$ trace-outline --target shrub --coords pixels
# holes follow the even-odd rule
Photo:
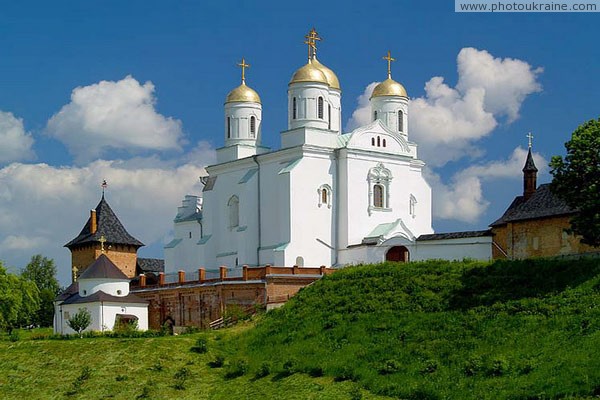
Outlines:
[[[212,368],[220,368],[224,366],[225,359],[224,358],[222,355],[217,355],[213,361],[208,362],[208,364],[207,365]]]
[[[72,382],[72,386],[71,390],[67,391],[65,395],[71,396],[76,394],[80,391],[82,386],[91,376],[92,371],[90,367],[88,366],[84,366],[86,367],[83,367],[79,376]]]
[[[392,359],[389,359],[385,361],[379,366],[378,371],[380,375],[386,375],[395,373],[400,371],[401,369],[401,363],[396,360]]]
[[[324,375],[324,372],[322,368],[318,366],[313,366],[315,367],[310,367],[308,370],[308,375],[314,378],[315,377],[320,377]]]
[[[509,368],[509,362],[505,359],[501,357],[499,357],[494,359],[493,358],[490,368],[488,372],[488,375],[493,376],[500,376],[504,375],[508,372]]]
[[[191,375],[190,371],[187,368],[183,367],[176,371],[176,372],[173,377],[175,382],[174,384],[174,388],[178,390],[185,390],[185,384],[187,380]]]
[[[248,365],[246,361],[242,359],[239,359],[234,362],[226,368],[225,379],[231,379],[236,378],[245,375],[248,371]]]
[[[259,379],[268,376],[271,372],[271,367],[269,363],[267,362],[263,362],[256,372],[255,377],[255,378]]]
[[[472,357],[467,360],[463,369],[465,375],[468,376],[474,376],[483,370],[483,362],[481,358],[476,356],[477,357]]]
[[[79,334],[80,338],[83,337],[82,333],[91,323],[91,315],[89,311],[84,308],[80,308],[77,313],[72,316],[68,321],[67,319],[67,325],[72,329]]]
[[[293,359],[287,359],[283,364],[282,372],[284,376],[289,376],[295,373],[296,372],[296,368],[297,362]]]
[[[194,346],[190,349],[191,351],[196,353],[203,354],[207,352],[208,350],[208,343],[206,339],[204,338],[198,338]]]
[[[437,371],[438,367],[438,365],[437,361],[431,359],[426,361],[423,367],[420,372],[422,373],[420,374],[431,374]]]
[[[20,340],[20,336],[18,332],[19,331],[12,331],[8,336],[9,341],[12,342],[16,342]]]

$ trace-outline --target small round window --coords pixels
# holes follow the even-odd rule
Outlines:
[[[117,290],[117,295],[121,295],[122,293],[122,291],[121,290]]]

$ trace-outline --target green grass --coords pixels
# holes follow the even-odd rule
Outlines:
[[[493,264],[436,262],[416,263],[407,265],[389,264],[348,268],[325,278],[300,292],[284,307],[269,314],[253,329],[224,344],[222,349],[231,357],[243,357],[250,361],[250,373],[259,369],[262,363],[269,362],[276,374],[288,369],[308,374],[329,376],[338,381],[353,381],[374,393],[405,399],[535,399],[592,398],[600,393],[600,263],[598,259],[575,261],[530,260],[519,262],[498,262]]]
[[[260,316],[247,323],[219,331],[170,337],[142,338],[89,338],[66,340],[39,340],[39,333],[20,331],[19,340],[12,341],[4,334],[0,340],[0,398],[5,399],[168,399],[479,399],[591,399],[600,397],[600,259],[573,261],[534,260],[488,264],[437,262],[350,267],[328,276],[301,291],[282,308]]]
[[[210,348],[215,348],[217,343],[229,340],[235,335],[242,334],[253,327],[253,322],[218,332],[144,339],[90,338],[66,340],[33,340],[29,337],[41,332],[20,331],[20,340],[11,343],[4,334],[0,341],[0,399],[299,399],[350,399],[360,388],[350,382],[334,383],[331,378],[325,377],[315,379],[303,374],[297,374],[278,380],[269,376],[258,379],[248,373],[240,377],[229,379],[224,378],[231,362],[226,358],[224,368],[210,368],[207,364],[215,359],[216,353]],[[191,351],[199,338],[206,338],[209,351],[203,354]],[[361,389],[362,399],[383,399],[384,397],[372,395]]]

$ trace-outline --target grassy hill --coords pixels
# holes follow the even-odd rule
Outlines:
[[[304,289],[284,307],[268,314],[257,326],[222,347],[229,357],[245,357],[253,370],[259,370],[264,363],[282,376],[298,371],[313,376],[331,376],[337,381],[354,381],[374,393],[405,399],[550,399],[600,396],[600,260],[574,261],[538,261],[498,262],[492,264],[432,262],[403,265],[389,264],[347,268]]]
[[[134,338],[90,338],[66,340],[30,339],[23,333],[20,340],[11,342],[4,335],[0,341],[0,399],[83,399],[355,399],[590,399],[600,397],[600,260],[496,262],[492,264],[435,262],[348,267],[307,287],[281,308],[234,328],[174,337]],[[192,352],[190,348],[207,345],[207,352]]]

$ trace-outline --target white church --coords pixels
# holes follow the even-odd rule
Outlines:
[[[245,60],[241,61],[242,84],[228,93],[224,106],[224,146],[217,150],[217,164],[207,167],[202,196],[187,194],[175,218],[174,239],[165,246],[165,273],[181,270],[194,271],[201,267],[210,268],[272,265],[277,266],[324,266],[332,267],[369,262],[421,260],[431,258],[460,259],[465,258],[490,259],[492,238],[488,231],[434,234],[432,227],[432,190],[423,175],[424,162],[418,158],[418,145],[411,141],[408,122],[409,98],[404,86],[392,78],[390,52],[385,58],[388,63],[388,78],[376,86],[370,99],[372,122],[347,133],[342,133],[341,86],[336,74],[317,59],[316,42],[320,39],[314,28],[306,37],[309,50],[308,61],[293,74],[288,86],[288,127],[281,134],[281,147],[275,152],[261,145],[262,110],[260,96],[245,83]]]

